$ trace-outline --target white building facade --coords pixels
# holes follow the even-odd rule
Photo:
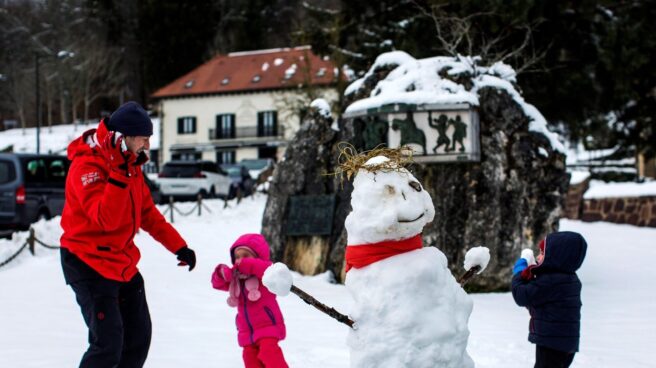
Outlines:
[[[316,57],[308,47],[233,53],[216,57],[156,92],[152,97],[156,99],[156,109],[161,119],[159,163],[164,163],[173,160],[208,160],[220,163],[236,163],[243,159],[262,158],[280,159],[286,146],[300,126],[301,107],[309,107],[312,98],[324,98],[332,104],[339,98],[335,87],[338,76],[337,70],[328,59]]]

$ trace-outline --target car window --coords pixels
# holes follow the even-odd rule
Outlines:
[[[200,165],[186,164],[177,165],[175,164],[165,164],[162,170],[162,177],[185,178],[190,178],[198,175],[200,171]]]
[[[46,174],[49,182],[64,183],[66,179],[66,175],[68,163],[66,159],[62,158],[50,158],[46,160],[47,170]]]
[[[241,168],[242,167],[232,166],[222,166],[221,169],[226,171],[229,177],[239,177],[242,175]]]
[[[24,180],[26,186],[37,184],[42,184],[47,182],[46,168],[46,164],[44,158],[31,158],[23,160],[23,167],[25,176]]]
[[[9,161],[0,160],[0,184],[3,184],[8,183],[16,179],[16,174],[13,163]]]
[[[203,163],[203,170],[206,171],[216,173],[218,172],[218,168],[216,164],[212,163]]]
[[[262,159],[254,159],[250,160],[242,160],[240,163],[250,170],[258,170],[263,168],[267,166],[268,162],[268,160]]]

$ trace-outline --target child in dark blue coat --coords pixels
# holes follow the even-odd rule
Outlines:
[[[536,359],[535,368],[564,368],[569,367],[579,347],[581,308],[581,284],[575,272],[579,269],[585,257],[587,246],[585,239],[579,234],[574,232],[556,232],[548,235],[540,244],[540,253],[537,264],[529,265],[532,257],[524,251],[521,258],[517,261],[513,269],[512,292],[515,302],[520,306],[528,308],[531,317],[529,328],[529,341],[536,344]]]

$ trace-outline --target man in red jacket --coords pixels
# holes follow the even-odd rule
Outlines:
[[[145,110],[135,102],[128,102],[99,124],[98,128],[88,131],[68,145],[68,158],[72,161],[66,181],[66,199],[61,221],[64,232],[61,238],[61,260],[66,283],[71,285],[89,330],[89,348],[81,359],[80,367],[102,368],[107,367],[142,367],[146,359],[151,339],[151,321],[145,295],[143,278],[136,267],[141,254],[133,241],[138,229],[143,229],[178,257],[179,265],[189,265],[189,272],[194,268],[196,260],[194,251],[189,248],[179,234],[164,218],[154,205],[149,189],[144,181],[141,167],[148,159],[149,140],[153,130],[152,123]]]

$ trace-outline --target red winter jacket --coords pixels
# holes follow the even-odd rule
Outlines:
[[[111,170],[101,151],[101,147],[90,143],[97,130],[93,129],[86,132],[68,146],[68,158],[72,161],[66,181],[65,202],[61,222],[63,233],[60,244],[104,277],[119,281],[129,281],[138,272],[137,265],[140,258],[140,253],[133,240],[139,228],[143,229],[173,253],[185,246],[185,242],[176,230],[168,223],[154,205],[148,188],[144,181],[140,167],[136,168],[138,173],[130,178]]]

